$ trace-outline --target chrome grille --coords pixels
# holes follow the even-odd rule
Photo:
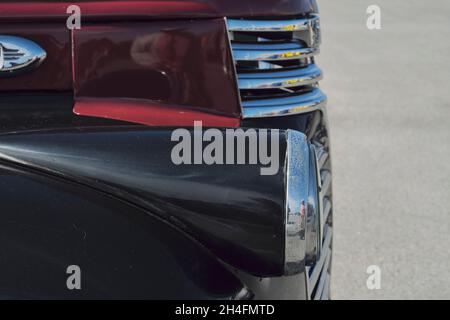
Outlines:
[[[269,117],[296,114],[315,110],[325,105],[326,97],[318,87],[318,82],[322,77],[322,71],[315,65],[314,56],[319,53],[320,37],[320,27],[318,15],[311,15],[302,19],[275,20],[228,19],[227,23],[233,56],[236,68],[244,118],[250,118]]]

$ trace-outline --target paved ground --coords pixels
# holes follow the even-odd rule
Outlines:
[[[333,299],[403,299],[450,298],[450,75],[450,2],[446,0],[319,0],[322,18],[323,44],[319,62],[326,75],[322,87],[329,96],[328,114],[331,124],[333,149],[335,209],[335,250],[333,272],[332,295]],[[382,9],[382,30],[370,32],[366,27],[366,8],[371,4],[378,4]],[[366,268],[370,265],[380,265],[382,272],[381,289],[371,291],[366,288]]]

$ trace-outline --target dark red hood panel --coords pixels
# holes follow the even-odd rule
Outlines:
[[[224,19],[186,20],[84,23],[81,29],[71,31],[66,28],[65,23],[50,22],[42,23],[7,23],[0,27],[0,34],[10,35],[24,38],[35,42],[46,51],[47,57],[39,68],[26,73],[0,79],[0,93],[17,92],[31,93],[42,92],[73,92],[75,101],[91,99],[141,100],[138,104],[128,102],[118,106],[135,105],[140,111],[145,102],[154,107],[163,105],[177,113],[201,111],[238,118],[240,114],[239,98]],[[168,123],[147,117],[139,123]],[[124,120],[125,118],[105,113],[105,117]]]
[[[0,3],[0,33],[22,37],[35,42],[47,51],[47,59],[38,69],[20,76],[0,80],[0,92],[73,91],[75,101],[90,99],[137,99],[159,105],[171,106],[179,113],[179,108],[188,108],[236,118],[240,116],[239,100],[234,73],[233,63],[229,49],[226,29],[223,17],[277,16],[316,12],[316,0],[159,0],[77,1],[73,2],[57,1],[11,1]],[[72,32],[66,28],[67,8],[74,3],[80,6],[82,15],[82,28]]]
[[[76,98],[121,98],[146,100],[173,106],[181,106],[199,108],[222,114],[231,114],[238,117],[240,113],[239,102],[234,75],[233,63],[229,49],[224,19],[209,19],[193,21],[158,21],[123,23],[86,24],[81,30],[75,30],[73,35],[74,69],[74,86]]]
[[[12,0],[0,3],[0,19],[4,20],[63,19],[67,17],[66,8],[70,5],[75,4],[80,6],[85,20],[101,19],[118,19],[134,17],[145,18],[180,18],[221,17],[225,16],[232,17],[269,16],[292,15],[317,11],[315,0],[194,0],[190,1],[176,0],[102,0],[92,1],[80,0],[71,2],[57,1],[17,1]]]

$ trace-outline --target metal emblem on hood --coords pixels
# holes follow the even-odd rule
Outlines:
[[[13,76],[35,69],[46,59],[46,52],[37,44],[29,40],[23,38],[12,36],[6,36],[0,35],[0,77]]]

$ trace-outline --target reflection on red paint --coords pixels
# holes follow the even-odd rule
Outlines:
[[[238,127],[241,121],[237,118],[227,117],[203,112],[179,106],[163,105],[153,102],[134,100],[90,99],[75,101],[73,112],[78,115],[104,118],[124,121],[152,126],[193,126],[195,121],[202,121],[203,126],[208,127]]]

